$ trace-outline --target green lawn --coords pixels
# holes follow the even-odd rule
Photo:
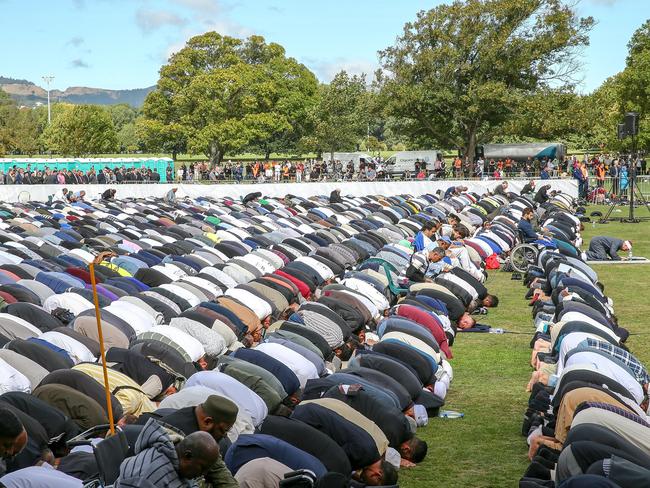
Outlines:
[[[527,467],[527,446],[521,434],[521,425],[528,395],[524,390],[531,373],[529,342],[533,333],[530,309],[524,299],[525,290],[520,281],[511,281],[509,273],[493,272],[488,281],[489,289],[500,297],[500,306],[484,318],[484,323],[519,334],[460,334],[453,348],[454,380],[448,395],[446,408],[465,412],[465,419],[430,419],[429,425],[418,433],[429,443],[429,454],[424,463],[410,470],[403,469],[400,473],[400,485],[404,488],[431,486],[438,488],[514,487]],[[650,331],[646,330],[646,319],[650,314],[650,300],[643,299],[647,289],[650,265],[626,266],[596,266],[595,268],[609,295],[614,301],[620,324],[632,332],[628,345],[643,363],[650,364]],[[618,223],[587,225],[584,232],[586,243],[593,235],[607,235],[632,239],[635,255],[650,257],[650,222],[632,224]],[[649,216],[646,209],[636,211],[639,216]],[[627,209],[622,209],[616,216],[627,215]],[[593,206],[590,210],[605,210]]]

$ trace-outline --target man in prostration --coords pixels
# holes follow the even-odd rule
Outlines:
[[[599,261],[608,261],[606,260],[619,261],[623,259],[618,254],[619,251],[627,252],[631,251],[632,247],[631,241],[617,238],[604,236],[595,236],[590,242],[588,251],[586,251],[585,256],[586,260]]]

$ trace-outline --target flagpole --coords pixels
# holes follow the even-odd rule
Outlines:
[[[91,281],[94,304],[100,351],[103,372],[106,397],[107,410],[111,435],[115,435],[115,429],[111,398],[111,393],[109,385],[107,367],[105,353],[105,348],[101,322],[100,310],[97,290],[96,285],[95,270],[94,266],[101,263],[105,258],[115,255],[111,252],[102,252],[96,257],[94,261],[89,264],[89,268]]]

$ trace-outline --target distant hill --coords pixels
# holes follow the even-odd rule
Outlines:
[[[58,101],[76,104],[87,104],[112,105],[125,103],[139,108],[143,103],[148,93],[154,90],[156,86],[125,90],[117,90],[83,87],[70,87],[63,91],[53,89],[50,93],[51,101]],[[47,102],[47,93],[45,89],[29,81],[4,77],[0,76],[0,88],[16,100],[19,105],[33,106]]]

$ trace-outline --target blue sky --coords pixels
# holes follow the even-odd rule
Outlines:
[[[393,43],[407,21],[413,20],[419,10],[432,8],[443,0],[109,0],[0,0],[0,11],[2,18],[0,61],[0,75],[27,79],[40,84],[42,75],[54,74],[53,88],[64,89],[69,86],[86,86],[119,89],[145,87],[156,83],[159,69],[171,53],[180,48],[190,36],[212,30],[240,37],[255,33],[284,46],[288,53],[311,68],[321,80],[327,81],[339,70],[371,73],[377,66],[377,51]],[[598,22],[591,35],[591,45],[585,52],[582,91],[589,92],[624,67],[628,38],[650,15],[650,0],[581,0],[577,7],[582,15],[592,15]]]

